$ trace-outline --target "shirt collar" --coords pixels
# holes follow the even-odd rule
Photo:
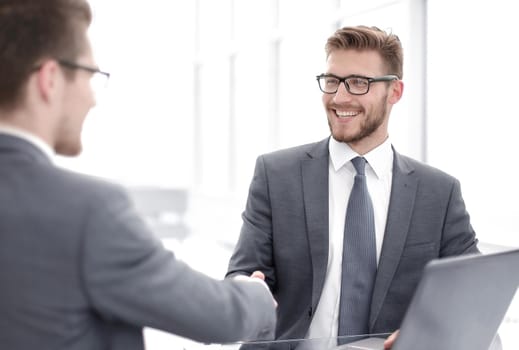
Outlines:
[[[51,162],[53,162],[54,156],[55,154],[51,147],[44,140],[38,136],[23,129],[4,124],[0,123],[0,133],[6,134],[20,138],[32,144],[44,153],[48,157]]]
[[[362,156],[365,158],[377,177],[381,178],[391,173],[393,164],[393,152],[389,138],[387,138],[383,143],[364,155]],[[337,141],[332,137],[330,137],[329,148],[330,157],[334,170],[337,171],[354,158],[359,156],[347,143]]]

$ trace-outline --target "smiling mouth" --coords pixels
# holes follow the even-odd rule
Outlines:
[[[358,111],[343,111],[335,110],[335,114],[336,114],[338,118],[351,118],[356,116],[361,113]]]

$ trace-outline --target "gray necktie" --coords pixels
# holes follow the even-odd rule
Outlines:
[[[340,304],[338,335],[354,335],[367,334],[369,330],[369,316],[372,291],[377,268],[376,261],[376,251],[374,217],[372,202],[368,192],[364,170],[366,161],[363,157],[357,157],[351,160],[357,172],[349,199],[346,213],[342,263],[342,274]],[[344,339],[338,343],[344,343],[349,341]]]

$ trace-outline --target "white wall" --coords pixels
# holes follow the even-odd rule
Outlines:
[[[517,223],[519,184],[516,176],[519,120],[517,105],[517,81],[519,81],[516,10],[512,3],[504,0],[484,1],[458,1],[436,0],[429,1],[428,18],[428,88],[427,101],[428,162],[453,174],[461,180],[463,193],[475,228],[482,241],[507,245],[519,246],[519,227]]]

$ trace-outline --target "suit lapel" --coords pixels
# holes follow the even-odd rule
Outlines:
[[[302,160],[301,163],[305,213],[313,274],[312,297],[312,306],[314,310],[319,300],[323,287],[328,260],[329,236],[328,190],[328,165],[329,161],[328,138],[316,144],[315,148],[308,152],[308,158]]]
[[[370,322],[372,328],[380,311],[399,262],[405,243],[410,223],[417,187],[418,180],[414,174],[413,169],[403,157],[393,150],[394,154],[392,187],[388,215],[382,249],[377,272],[371,305]]]

